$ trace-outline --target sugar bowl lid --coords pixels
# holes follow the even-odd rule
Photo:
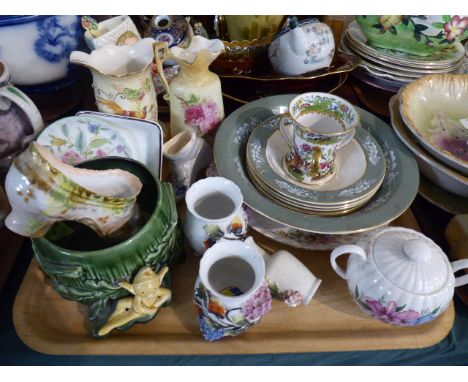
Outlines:
[[[426,236],[413,230],[399,227],[390,227],[382,230],[374,237],[370,244],[369,252],[373,257],[377,268],[384,277],[399,288],[411,293],[425,295],[434,293],[446,285],[446,284],[453,275],[450,264],[442,249]]]

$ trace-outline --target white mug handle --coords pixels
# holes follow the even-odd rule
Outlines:
[[[451,263],[452,268],[454,273],[455,272],[464,268],[468,268],[468,259],[460,259],[462,260],[455,261]],[[455,287],[458,287],[463,285],[468,284],[468,274],[455,278]]]
[[[34,133],[25,138],[31,138],[37,135],[44,127],[44,123],[41,115],[35,104],[33,102],[29,97],[17,88],[11,85],[7,85],[0,88],[0,97],[3,97],[9,99],[23,110],[30,122]]]
[[[293,126],[291,122],[285,123],[285,119],[291,121],[291,116],[289,112],[285,113],[284,113],[280,120],[280,127],[279,129],[281,134],[283,138],[290,148],[292,148],[294,139],[294,131],[292,126]]]
[[[332,251],[330,258],[331,265],[335,272],[341,277],[346,280],[347,278],[346,271],[339,266],[336,262],[337,257],[347,253],[352,254],[356,254],[360,256],[365,262],[367,259],[367,255],[363,248],[359,246],[350,244],[352,245],[344,245],[337,248]]]

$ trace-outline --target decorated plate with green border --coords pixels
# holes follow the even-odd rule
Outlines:
[[[247,155],[253,170],[266,186],[289,199],[308,204],[323,204],[332,205],[348,203],[362,199],[379,187],[385,175],[385,160],[381,148],[372,136],[365,129],[357,128],[354,137],[355,142],[350,142],[338,152],[336,160],[336,172],[333,178],[322,186],[312,189],[289,177],[285,172],[280,163],[285,154],[289,151],[288,147],[277,133],[282,116],[274,116],[263,122],[252,132],[247,145]]]
[[[437,50],[432,54],[428,56],[417,56],[406,53],[393,50],[374,47],[369,44],[365,35],[355,20],[348,27],[346,32],[349,40],[367,53],[384,61],[393,62],[397,62],[403,65],[414,66],[418,68],[429,67],[442,67],[451,66],[462,59],[464,55],[464,47],[460,42],[456,41],[446,49],[442,50]]]
[[[250,103],[241,107],[229,115],[222,123],[215,138],[214,149],[215,162],[220,175],[232,180],[240,187],[244,197],[244,201],[247,206],[272,220],[303,231],[334,234],[343,234],[364,231],[385,225],[399,216],[410,206],[417,193],[419,181],[419,173],[417,165],[409,150],[402,144],[388,125],[370,113],[356,107],[361,117],[361,127],[371,133],[381,147],[386,161],[386,173],[381,187],[368,204],[356,211],[344,216],[334,217],[308,215],[290,210],[275,203],[261,194],[256,188],[248,176],[246,164],[246,147],[249,136],[257,125],[270,117],[287,112],[289,103],[297,94],[291,94],[267,97]]]

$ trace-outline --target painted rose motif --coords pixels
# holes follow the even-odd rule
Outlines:
[[[180,98],[181,103],[184,110],[184,123],[197,131],[201,136],[211,131],[217,127],[221,121],[222,117],[218,106],[213,100],[205,99],[195,95],[193,93],[187,101]]]

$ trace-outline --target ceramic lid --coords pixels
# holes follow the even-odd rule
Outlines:
[[[416,294],[431,294],[445,286],[451,276],[450,265],[446,256],[439,246],[438,246],[430,239],[418,232],[409,229],[401,228],[388,228],[382,230],[373,241],[370,250],[373,255],[378,270],[392,283],[405,291]]]

